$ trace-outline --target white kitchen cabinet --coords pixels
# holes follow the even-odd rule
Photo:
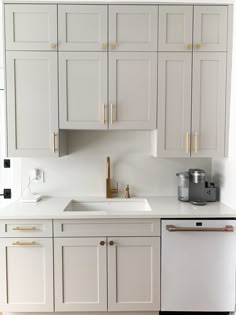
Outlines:
[[[191,124],[191,78],[192,54],[188,52],[160,52],[158,58],[158,77],[161,78],[158,82],[158,137],[157,148],[159,156],[170,157],[190,157],[190,146]]]
[[[59,150],[58,111],[57,54],[52,52],[29,52],[14,51],[6,53],[7,91],[7,108],[8,130],[8,155],[13,157],[53,156],[57,156],[60,154]]]
[[[5,4],[5,23],[6,45],[6,50],[52,50],[52,51],[57,49],[57,5],[27,4]]]
[[[157,54],[152,52],[114,52],[109,54],[109,129],[156,129],[156,124],[157,91]]]
[[[1,285],[0,296],[1,311],[12,312],[53,312],[53,254],[52,239],[46,238],[2,238],[0,244],[1,261],[0,268],[0,281]]]
[[[107,129],[107,54],[103,52],[61,52],[59,55],[59,95],[60,117],[60,129]]]
[[[158,5],[109,5],[109,51],[157,51],[157,37]]]
[[[226,102],[225,98],[226,90],[226,53],[206,52],[198,53],[194,54],[193,59],[193,79],[192,102],[192,156],[197,157],[219,157],[224,156],[225,130],[225,114]]]
[[[58,5],[58,27],[59,49],[61,51],[106,51],[107,49],[108,34],[107,29],[107,5]]]
[[[55,311],[107,311],[107,273],[106,250],[106,240],[103,236],[99,238],[56,238],[54,241],[55,292]]]
[[[160,5],[159,8],[159,48],[158,46],[159,51],[185,51],[192,50],[192,44],[193,10],[193,6],[175,5]]]
[[[108,239],[108,311],[156,311],[160,310],[160,238],[156,237],[114,237]]]
[[[228,29],[227,31],[228,26],[227,17],[227,6],[194,6],[194,28],[193,35],[194,49],[197,51],[227,51],[227,41],[228,35],[227,37]]]

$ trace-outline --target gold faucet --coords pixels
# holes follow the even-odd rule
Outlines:
[[[107,169],[106,186],[106,198],[112,198],[113,196],[113,194],[117,194],[118,192],[118,182],[117,184],[117,188],[112,188],[111,186],[110,169],[110,157],[107,157]]]

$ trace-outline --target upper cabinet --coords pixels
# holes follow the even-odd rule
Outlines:
[[[157,34],[158,6],[144,5],[109,5],[109,49],[112,51],[157,51]]]
[[[193,12],[193,6],[184,6],[180,5],[176,6],[169,5],[167,6],[160,6],[159,9],[159,48],[158,46],[159,51],[187,51],[192,49],[192,34]]]
[[[57,5],[42,5],[10,4],[5,4],[5,22],[6,44],[6,50],[45,50],[52,51],[57,49]]]
[[[108,37],[107,28],[107,5],[59,5],[58,8],[58,46],[60,51],[107,51],[107,35]]]

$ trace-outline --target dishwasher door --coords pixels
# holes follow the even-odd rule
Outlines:
[[[236,255],[236,221],[232,220],[202,220],[182,219],[180,220],[162,220],[162,229],[161,278],[161,311],[199,311],[224,312],[235,311],[235,279]]]

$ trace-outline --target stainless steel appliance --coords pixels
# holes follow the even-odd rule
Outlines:
[[[198,169],[190,169],[189,172],[189,201],[194,204],[199,205],[204,205],[206,204],[205,191],[205,184],[206,174],[204,170]]]
[[[236,237],[235,228],[236,224],[236,220],[208,220],[186,219],[174,220],[162,220],[162,250],[161,261],[162,265],[161,280],[161,311],[180,312],[235,312],[235,281],[236,249],[235,251]]]
[[[175,175],[178,176],[178,199],[181,201],[189,201],[189,172],[180,172]]]

